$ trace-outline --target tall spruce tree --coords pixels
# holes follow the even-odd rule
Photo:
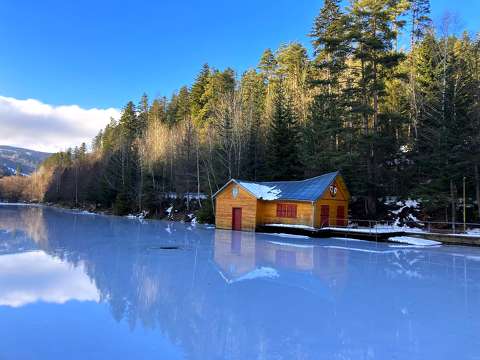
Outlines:
[[[404,55],[395,51],[394,46],[396,42],[399,30],[403,27],[405,21],[400,18],[408,8],[408,2],[395,0],[354,0],[351,7],[351,26],[352,30],[354,70],[357,77],[355,85],[357,104],[351,109],[359,116],[360,126],[363,131],[359,148],[365,165],[361,172],[366,174],[364,181],[366,190],[365,195],[367,215],[374,218],[377,214],[377,201],[380,194],[378,188],[382,185],[379,170],[384,160],[384,146],[390,140],[381,133],[388,118],[382,113],[381,100],[385,93],[385,81],[395,76],[394,70]]]
[[[275,88],[275,93],[270,124],[270,130],[267,156],[269,173],[268,177],[275,180],[286,180],[294,178],[298,178],[302,176],[302,170],[299,151],[299,132],[297,122],[290,99],[287,98],[281,80]]]
[[[190,93],[191,93],[190,100],[191,98],[191,110],[193,119],[195,123],[199,124],[203,124],[206,120],[207,116],[206,112],[207,112],[205,105],[206,105],[207,100],[204,95],[211,75],[211,70],[208,64],[204,64],[193,85],[192,85]]]
[[[149,101],[148,97],[146,93],[144,93],[141,98],[139,103],[137,107],[138,111],[137,118],[138,125],[137,126],[137,132],[136,136],[141,138],[144,134],[148,125],[149,111]]]
[[[247,139],[246,153],[244,157],[245,161],[242,168],[242,172],[246,179],[255,180],[262,176],[262,170],[264,170],[265,162],[264,156],[265,148],[265,139],[264,132],[263,116],[265,108],[265,102],[266,88],[261,75],[254,70],[250,70],[243,74],[240,85],[242,113],[242,120],[246,123],[248,141]]]
[[[409,63],[409,87],[410,109],[409,108],[410,121],[413,131],[409,131],[410,138],[418,139],[418,119],[422,98],[419,96],[417,86],[417,77],[415,71],[415,57],[417,53],[417,45],[424,37],[431,28],[430,9],[430,0],[409,0],[410,10],[409,8],[410,34],[410,51],[408,55]]]
[[[308,170],[309,174],[313,175],[339,167],[345,167],[345,162],[341,152],[346,150],[340,146],[345,141],[341,138],[344,133],[344,113],[347,98],[344,91],[345,85],[342,84],[342,76],[347,67],[347,59],[351,50],[348,29],[348,17],[343,14],[340,7],[340,0],[326,0],[319,14],[316,18],[311,34],[315,57],[313,61],[314,70],[311,84],[315,94],[310,107],[309,126],[305,128],[306,150],[306,157],[310,165]]]

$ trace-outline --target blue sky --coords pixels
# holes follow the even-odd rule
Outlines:
[[[119,109],[129,100],[137,101],[144,91],[151,97],[169,95],[183,85],[190,85],[203,64],[207,62],[217,68],[231,67],[240,72],[255,66],[263,50],[268,47],[275,49],[284,42],[299,41],[308,46],[308,35],[314,18],[322,6],[323,0],[250,0],[224,1],[123,0],[82,0],[76,1],[54,0],[0,0],[0,127],[11,110],[21,108],[23,115],[33,103],[17,102],[33,98],[40,103],[34,105],[38,111],[35,121],[55,115],[57,120],[79,109],[57,107],[61,105],[77,105],[81,110],[114,108]],[[438,20],[447,9],[456,12],[462,20],[462,26],[473,32],[480,30],[480,0],[432,0],[433,20]],[[21,139],[14,139],[14,135],[22,133],[10,120],[10,135],[0,134],[0,144],[30,146],[45,150],[67,146],[59,130],[55,145],[30,144],[26,135]],[[92,120],[87,134],[104,125],[114,110],[110,109],[103,114],[94,114],[102,121]],[[78,118],[83,119],[89,114],[80,112],[70,118],[69,132],[80,133],[73,125]],[[52,126],[58,128],[60,121],[53,121]],[[84,137],[78,136],[67,141],[76,141]]]
[[[54,1],[50,0],[34,1],[0,0],[0,38],[3,43],[0,49],[0,95],[22,98],[34,98],[50,104],[77,104],[83,107],[121,107],[126,101],[139,98],[144,90],[151,96],[168,95],[183,84],[189,84],[204,62],[220,68],[230,66],[240,71],[255,65],[265,47],[277,48],[281,43],[297,40],[308,44],[307,34],[323,0],[274,0],[210,1],[124,1],[112,0]],[[431,0],[435,18],[448,9],[458,12],[469,29],[474,31],[479,29],[480,0],[459,0],[454,3],[444,0]]]

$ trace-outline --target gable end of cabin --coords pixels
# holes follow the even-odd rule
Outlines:
[[[256,223],[257,209],[257,200],[255,196],[244,189],[235,182],[231,180],[215,197],[215,222],[216,228],[221,229],[235,230],[254,231],[257,225]]]
[[[344,180],[341,175],[338,175],[327,188],[319,199],[315,202],[314,209],[314,227],[319,228],[329,226],[346,226],[348,217],[350,194],[347,188]]]

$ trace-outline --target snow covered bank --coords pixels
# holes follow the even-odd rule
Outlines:
[[[437,246],[442,244],[441,242],[430,240],[422,239],[414,237],[402,236],[396,236],[394,237],[390,237],[389,240],[395,242],[401,243],[418,246]]]
[[[389,227],[385,227],[381,228],[380,227],[366,228],[359,228],[351,227],[353,228],[341,227],[325,227],[321,229],[330,230],[340,230],[343,232],[364,233],[395,233],[399,231],[394,228]]]
[[[3,206],[28,206],[35,207],[33,206],[39,207],[44,206],[44,205],[36,203],[32,203],[16,202],[0,202],[0,205]]]

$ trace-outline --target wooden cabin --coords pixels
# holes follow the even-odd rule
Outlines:
[[[225,184],[214,196],[216,204],[215,212],[216,216],[216,227],[222,229],[253,231],[259,226],[271,224],[280,224],[290,226],[298,226],[319,228],[329,226],[346,226],[350,196],[344,180],[339,171],[326,174],[308,179],[296,181],[255,182],[232,179]]]

